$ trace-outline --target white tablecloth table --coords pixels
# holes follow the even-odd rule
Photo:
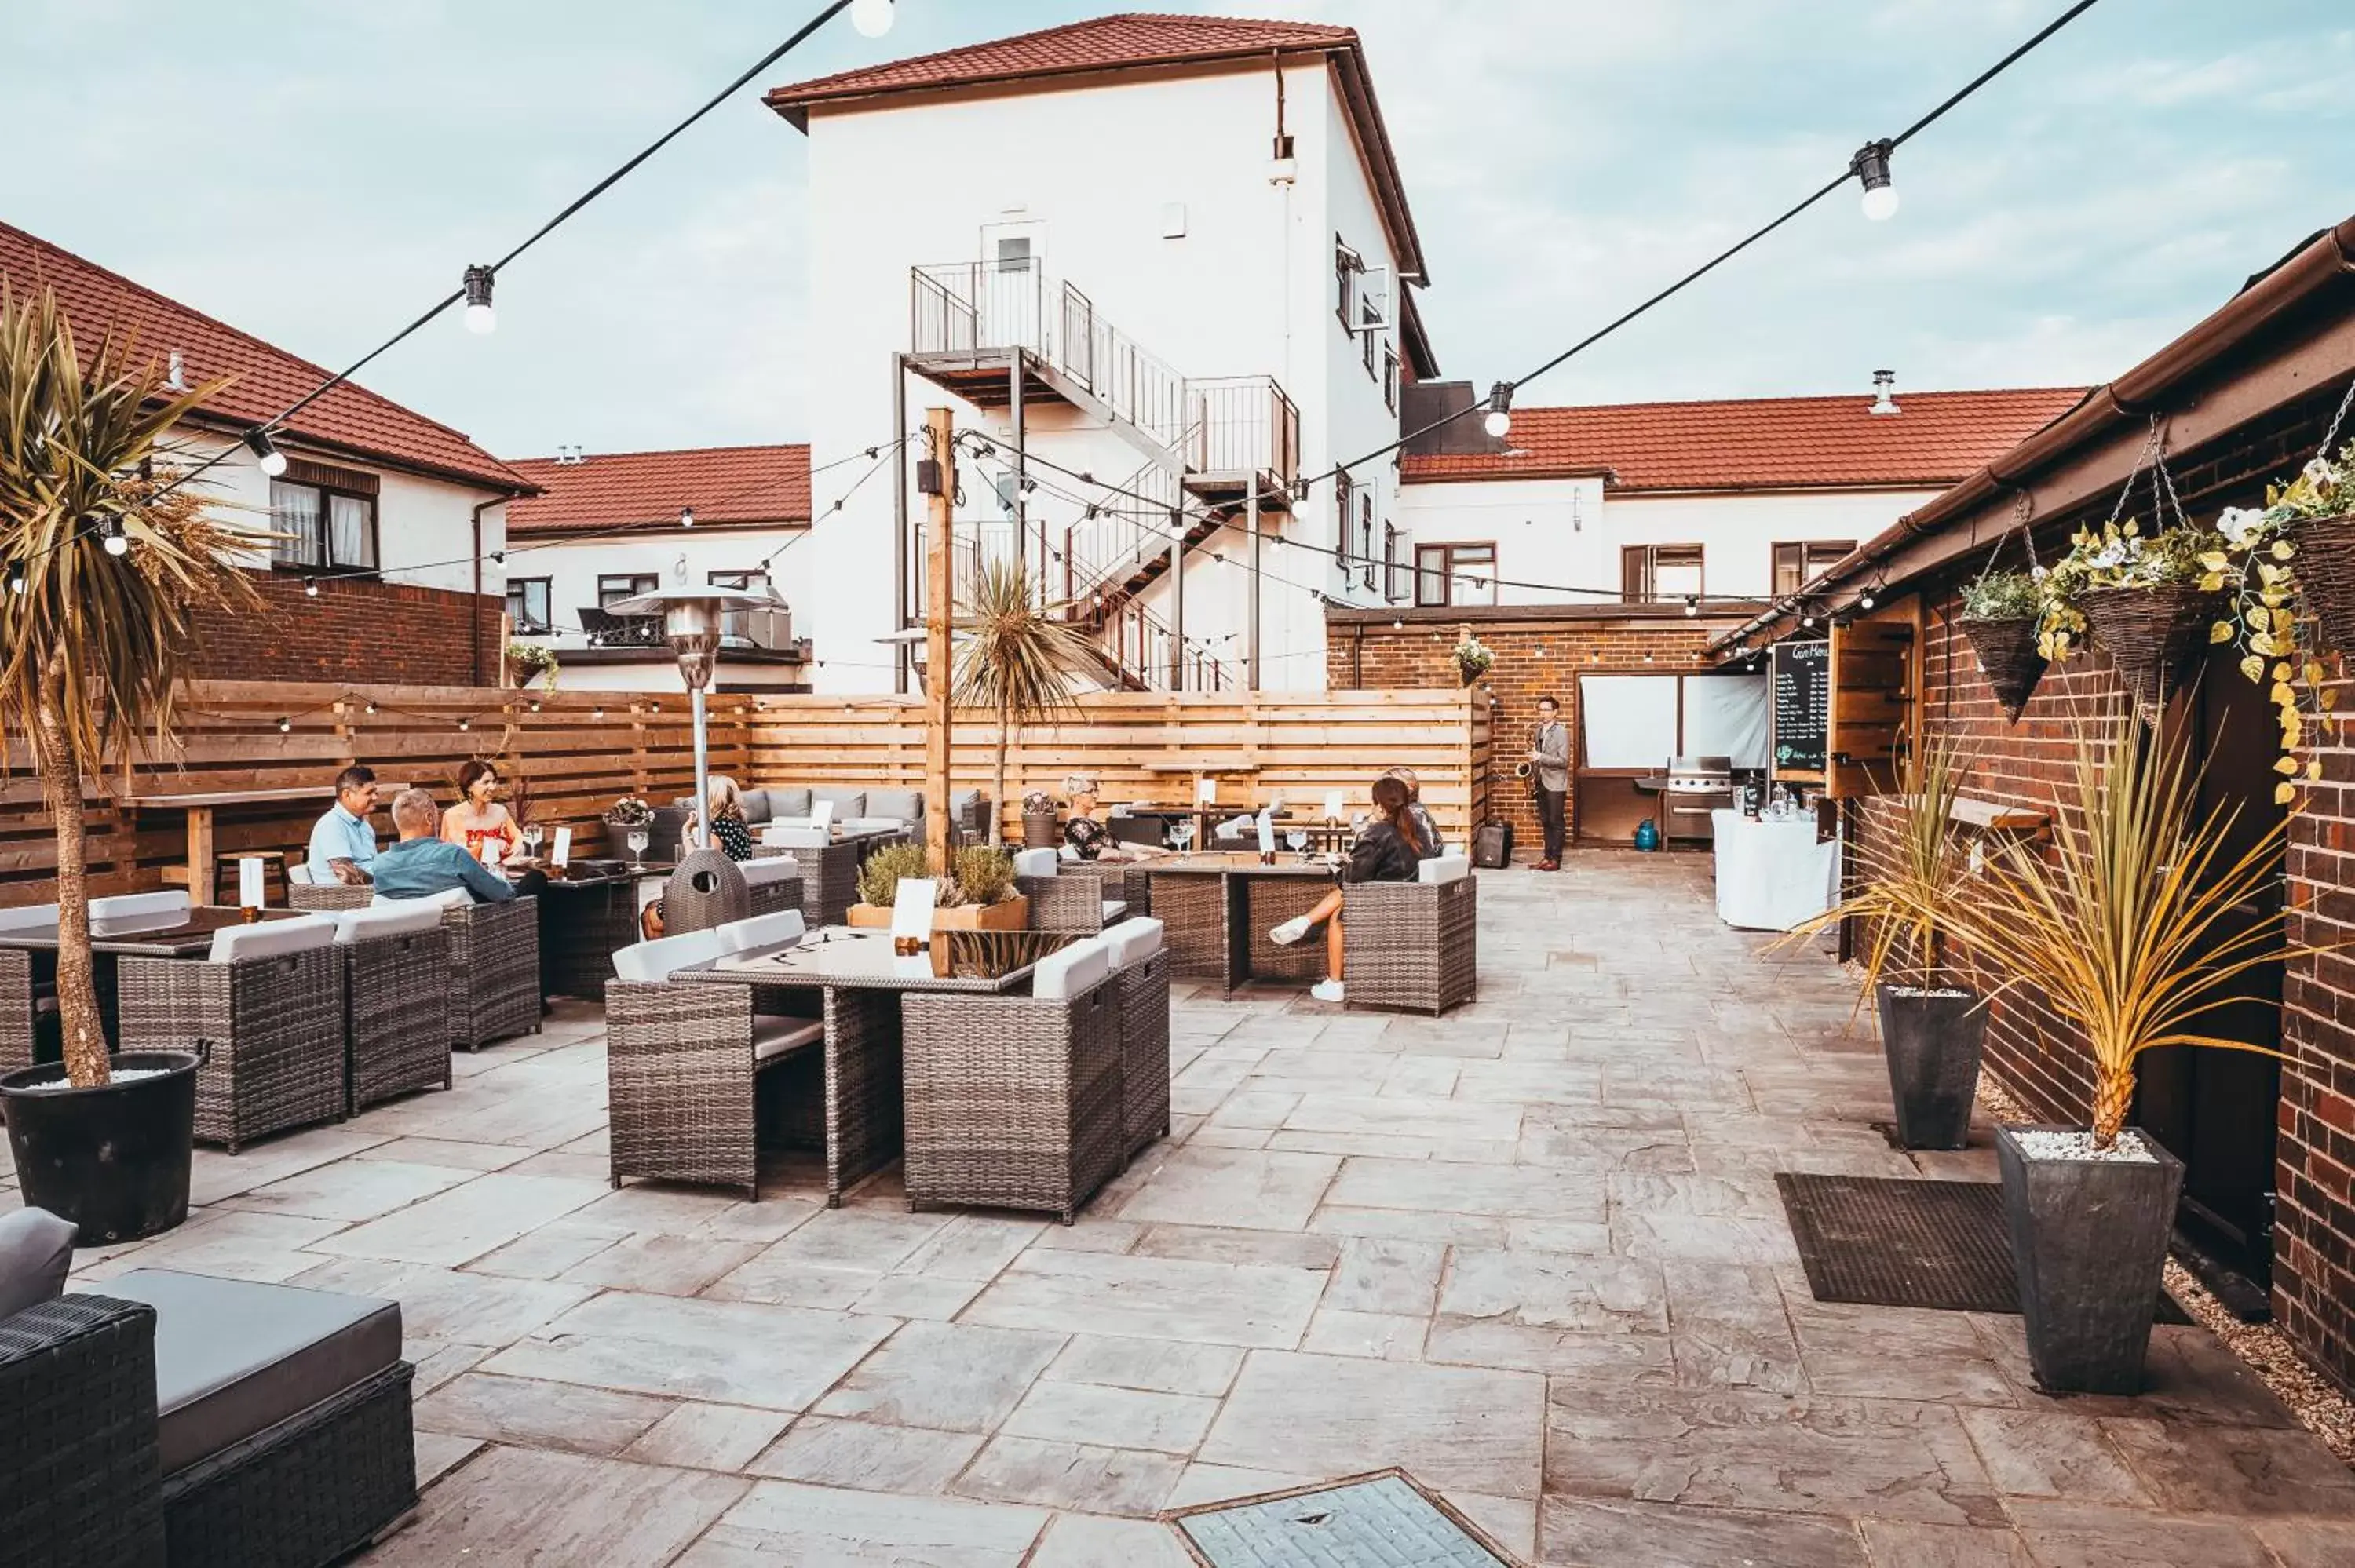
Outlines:
[[[1751,818],[1731,809],[1712,812],[1717,904],[1721,919],[1736,927],[1787,931],[1831,907],[1837,897],[1838,869],[1838,840],[1819,842],[1814,816],[1774,822]]]

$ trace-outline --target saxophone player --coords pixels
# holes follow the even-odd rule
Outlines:
[[[1559,703],[1550,694],[1538,700],[1539,721],[1526,759],[1534,768],[1535,798],[1542,832],[1542,856],[1535,869],[1546,872],[1559,871],[1564,845],[1567,793],[1570,786],[1570,746],[1566,726],[1561,723]]]

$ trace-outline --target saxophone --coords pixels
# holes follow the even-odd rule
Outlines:
[[[1515,768],[1515,778],[1527,782],[1530,798],[1534,801],[1538,799],[1540,788],[1533,763],[1525,758]],[[1543,726],[1541,723],[1532,724],[1527,750],[1536,750]]]

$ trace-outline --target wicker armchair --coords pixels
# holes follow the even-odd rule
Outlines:
[[[670,980],[677,969],[705,967],[730,950],[787,940],[800,929],[797,912],[636,944],[614,954],[615,979],[605,991],[611,1181],[617,1189],[629,1177],[731,1187],[758,1201],[759,1078],[765,1068],[806,1072],[826,1033],[821,1020],[756,1016],[754,987]]]
[[[790,856],[759,857],[741,863],[738,868],[746,884],[752,916],[802,910],[803,886],[800,863]]]
[[[53,996],[53,987],[36,979],[41,969],[28,950],[0,947],[0,1075],[33,1065],[39,1053],[37,1045],[43,1017],[42,999],[45,989]],[[53,925],[58,917],[58,906],[24,906],[0,910],[0,930]]]
[[[348,1097],[344,1043],[345,1008],[342,958],[333,948],[336,925],[323,916],[223,928],[216,933],[208,960],[123,957],[116,961],[119,1028],[123,1051],[191,1051],[203,1059],[197,1076],[195,1136],[237,1152],[244,1143],[266,1134],[346,1117]]]
[[[858,876],[864,855],[858,842],[815,842],[821,830],[773,826],[765,831],[756,854],[762,859],[779,855],[794,859],[800,872],[801,908],[813,925],[837,925],[843,923],[851,904],[858,901]],[[805,837],[813,842],[795,842]]]
[[[314,883],[296,880],[289,883],[287,893],[289,907],[306,912],[334,913],[367,907],[374,899],[373,890],[370,886],[331,883]]]
[[[1150,918],[1129,918],[1112,927],[1105,937],[1111,950],[1113,985],[1121,1029],[1123,1153],[1126,1160],[1171,1129],[1169,991],[1170,954],[1165,949],[1163,923]]]
[[[13,1563],[74,1563],[86,1568],[154,1568],[165,1561],[158,1448],[154,1309],[144,1305],[88,1294],[37,1303],[0,1322],[0,1408],[7,1409],[5,1471],[9,1485],[0,1489],[0,1549]]]
[[[1062,862],[1054,849],[1022,850],[1014,856],[1017,887],[1029,901],[1030,923],[1033,929],[1092,935],[1122,918],[1128,912],[1124,902],[1107,895],[1106,884],[1086,862]]]
[[[452,1086],[447,979],[450,944],[440,908],[425,901],[409,901],[347,912],[339,916],[336,948],[343,962],[349,1113],[410,1091]]]
[[[1463,856],[1444,856],[1423,862],[1423,880],[1414,883],[1359,883],[1344,889],[1344,977],[1348,1004],[1411,1009],[1438,1014],[1477,997],[1476,882]]]
[[[539,1031],[542,1013],[538,898],[531,895],[496,904],[454,904],[443,911],[442,924],[449,936],[449,960],[446,983],[451,1044],[472,1052],[497,1039]]]
[[[1120,1028],[1107,943],[1092,938],[1064,948],[1039,962],[1030,996],[911,992],[901,999],[905,1135],[904,1183],[909,1207],[944,1203],[1056,1212],[1066,1224],[1122,1164],[1124,1150]]]

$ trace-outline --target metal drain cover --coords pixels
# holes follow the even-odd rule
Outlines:
[[[1199,1559],[1211,1568],[1510,1568],[1509,1560],[1484,1542],[1476,1531],[1394,1470],[1310,1489],[1208,1506],[1173,1516]]]

